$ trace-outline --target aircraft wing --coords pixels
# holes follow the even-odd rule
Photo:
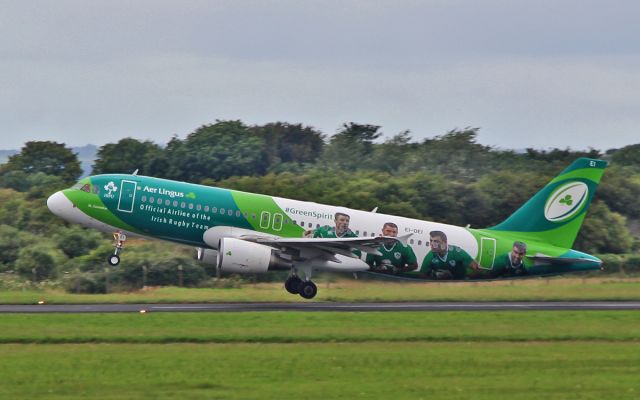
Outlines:
[[[537,263],[544,264],[571,264],[579,262],[599,264],[597,261],[591,259],[585,258],[558,257],[554,257],[542,255],[527,255],[526,257],[531,260]]]
[[[285,252],[292,249],[303,250],[318,250],[326,254],[337,254],[354,258],[358,257],[352,253],[354,249],[370,254],[380,255],[378,248],[385,242],[390,240],[403,241],[404,237],[397,238],[381,236],[377,237],[332,238],[280,238],[258,237],[253,238],[245,237],[243,239],[278,248]]]

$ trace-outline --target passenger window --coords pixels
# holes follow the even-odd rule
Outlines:
[[[210,208],[208,205],[205,205],[204,210],[205,212],[209,212]]]
[[[194,207],[193,203],[189,203],[188,206],[188,207],[191,211]]]
[[[240,217],[241,216],[241,212],[240,211],[236,211],[236,217]]]
[[[168,206],[171,204],[170,200],[168,199],[166,200],[165,201],[165,205]]]
[[[185,202],[181,202],[180,206],[181,208],[185,208],[186,207],[186,203]]]
[[[229,209],[227,213],[230,217],[231,216],[233,215],[233,210]]]
[[[306,224],[302,221],[301,220],[300,224],[303,228],[305,225]]]
[[[367,232],[365,230],[363,233],[363,236],[367,236]]]
[[[143,202],[146,202],[147,198],[147,197],[143,195],[141,198],[142,203]]]
[[[418,245],[422,245],[422,241],[420,240],[418,240]]]
[[[178,202],[179,201],[175,200],[173,202],[173,207],[177,207],[178,206]]]
[[[155,198],[154,197],[150,197],[149,201],[150,203],[154,203],[155,202]]]
[[[220,214],[224,215],[225,213],[225,209],[224,208],[220,208]]]
[[[218,210],[217,207],[213,207],[212,209],[212,213],[217,213]]]
[[[414,244],[414,239],[410,239],[410,244]]]
[[[199,204],[197,204],[196,209],[198,211],[202,210],[202,206]]]
[[[308,227],[311,228],[313,227],[313,224],[312,223],[308,223]]]

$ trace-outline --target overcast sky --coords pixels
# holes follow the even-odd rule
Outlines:
[[[559,147],[607,149],[640,142],[640,1],[539,0],[323,1],[284,0],[280,1],[116,1],[50,1],[0,0],[0,133],[2,149],[19,148],[27,140],[54,140],[76,146],[90,143],[100,145],[128,136],[165,143],[175,134],[182,138],[198,127],[222,119],[239,119],[250,125],[278,121],[308,124],[330,135],[348,121],[381,125],[386,137],[410,129],[414,138],[432,137],[456,128],[480,127],[479,142],[503,148]]]

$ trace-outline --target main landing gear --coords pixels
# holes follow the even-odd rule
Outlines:
[[[291,274],[285,282],[285,288],[289,293],[294,294],[298,294],[302,297],[306,299],[311,299],[315,297],[317,293],[317,287],[310,279],[309,275],[307,275],[307,279],[303,280],[298,276],[294,273]]]
[[[113,266],[117,266],[120,262],[120,257],[119,255],[123,249],[126,239],[126,235],[118,231],[119,232],[114,232],[113,236],[114,240],[114,245],[115,249],[113,254],[109,255],[108,260],[109,265]]]

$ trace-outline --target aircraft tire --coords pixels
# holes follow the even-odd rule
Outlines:
[[[297,276],[290,276],[285,282],[285,288],[289,293],[294,294],[299,294],[300,292],[300,287],[302,283],[302,280]]]
[[[315,297],[317,293],[317,286],[311,281],[304,281],[300,286],[300,296],[306,299],[311,299]]]
[[[117,266],[120,262],[120,257],[117,255],[113,254],[109,256],[107,262],[108,260],[109,265],[113,266]]]

